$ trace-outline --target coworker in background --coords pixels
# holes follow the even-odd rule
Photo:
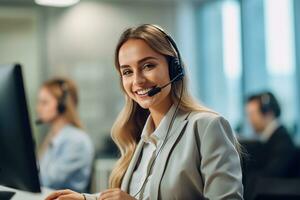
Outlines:
[[[126,103],[112,129],[112,136],[121,151],[121,157],[112,172],[110,180],[110,189],[102,191],[100,195],[79,194],[69,190],[62,190],[52,193],[46,200],[60,199],[77,200],[113,199],[118,200],[134,199],[153,200],[160,199],[164,200],[171,199],[211,199],[215,200],[226,199],[243,199],[242,175],[239,154],[237,148],[238,144],[229,124],[223,117],[195,102],[187,90],[186,77],[180,55],[175,43],[171,37],[160,28],[154,25],[145,24],[135,28],[129,28],[122,35],[117,46],[115,54],[115,65],[120,77],[122,89],[125,95]]]
[[[43,186],[55,189],[59,189],[66,188],[81,192],[85,191],[89,182],[94,154],[93,146],[89,136],[86,132],[83,131],[81,122],[79,118],[77,110],[78,100],[78,95],[76,86],[72,80],[61,78],[56,78],[45,82],[41,87],[38,94],[38,101],[37,108],[38,118],[37,123],[44,123],[50,125],[50,130],[41,146],[39,153],[41,182]]]
[[[245,190],[245,195],[252,195],[255,183],[259,177],[288,177],[293,163],[293,157],[295,153],[295,148],[293,143],[287,130],[280,121],[281,110],[278,102],[274,95],[270,92],[263,92],[250,96],[247,100],[246,111],[250,124],[261,139],[256,145],[256,148],[253,152],[249,152],[251,160],[248,165],[245,174],[246,183]]]

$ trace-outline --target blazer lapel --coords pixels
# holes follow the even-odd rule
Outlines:
[[[131,179],[133,171],[139,158],[141,151],[143,147],[144,142],[141,140],[140,140],[137,146],[133,156],[128,167],[126,172],[122,181],[121,188],[122,191],[128,192],[129,183]]]
[[[156,162],[155,167],[155,176],[152,176],[151,180],[150,191],[150,200],[157,200],[158,198],[159,189],[161,180],[167,164],[168,159],[171,154],[172,149],[176,142],[184,132],[182,131],[186,125],[187,123],[187,118],[189,114],[190,113],[180,114],[180,112],[179,112],[177,117],[176,117],[173,125],[170,132],[165,145],[158,156],[155,162]],[[154,170],[151,174],[153,175]]]

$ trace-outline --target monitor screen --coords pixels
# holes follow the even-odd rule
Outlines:
[[[0,185],[2,185],[18,189],[33,192],[40,192],[40,185],[34,149],[34,142],[32,133],[24,88],[21,66],[17,64],[13,65],[0,65]]]

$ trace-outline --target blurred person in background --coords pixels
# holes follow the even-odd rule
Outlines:
[[[245,175],[245,193],[246,199],[251,199],[250,197],[254,192],[254,187],[258,178],[265,177],[289,177],[293,164],[293,160],[295,153],[295,147],[289,133],[280,120],[281,110],[280,106],[274,95],[270,92],[262,92],[260,93],[249,96],[246,103],[246,111],[249,122],[252,128],[259,138],[259,140],[254,143],[250,144],[245,143],[245,147],[249,155],[249,159],[246,164]]]
[[[42,186],[54,189],[59,189],[66,188],[81,192],[86,191],[90,178],[94,154],[94,149],[89,136],[83,129],[77,110],[78,100],[78,92],[75,83],[69,79],[63,78],[55,78],[45,82],[41,87],[38,94],[37,112],[38,116],[37,124],[47,124],[50,126],[49,131],[44,140],[39,151],[40,171],[40,175]]]

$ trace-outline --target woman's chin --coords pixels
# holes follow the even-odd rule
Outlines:
[[[150,101],[138,101],[137,103],[144,109],[148,109],[153,106],[153,101],[149,100]]]
[[[141,103],[143,104],[139,103],[140,106],[144,109],[149,109],[151,107],[147,104]]]

